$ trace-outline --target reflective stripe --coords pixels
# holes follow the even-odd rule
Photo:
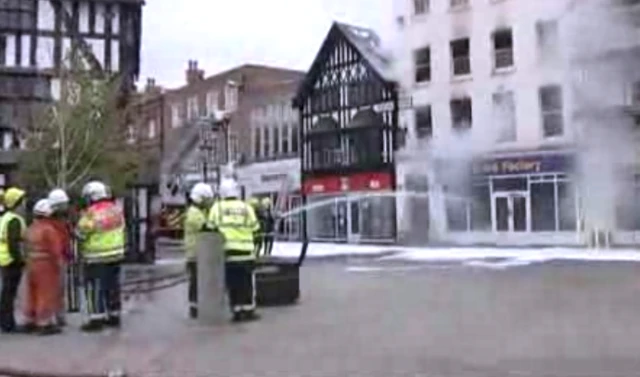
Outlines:
[[[22,237],[26,234],[26,225],[25,221],[22,217],[11,211],[7,211],[0,218],[0,267],[7,266],[13,262],[13,258],[9,250],[8,239],[8,226],[11,221],[15,219],[19,220],[21,225]]]
[[[84,259],[89,263],[120,260],[124,257],[125,247],[125,227],[123,214],[119,208],[115,205],[110,206],[90,207],[80,220],[78,226],[80,233],[84,233],[85,238],[82,243],[81,252]]]
[[[184,231],[183,236],[185,252],[187,259],[192,261],[196,259],[196,242],[198,234],[201,232],[203,227],[206,223],[206,214],[196,206],[190,206],[187,211],[184,221],[183,227]]]

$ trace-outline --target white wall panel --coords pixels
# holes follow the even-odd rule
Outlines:
[[[55,15],[54,10],[49,1],[39,1],[38,6],[38,30],[53,30],[55,26]]]
[[[31,36],[25,35],[24,34],[21,38],[21,61],[19,62],[20,66],[27,67],[30,65],[30,54],[31,40]]]
[[[96,1],[95,8],[95,15],[96,13],[95,21],[96,19],[95,31],[98,33],[103,33],[104,31],[105,18],[104,17],[105,12],[105,8],[104,4],[97,2]]]
[[[104,57],[105,43],[103,40],[93,39],[87,39],[87,43],[91,46],[91,50],[95,56],[102,66],[104,66]]]
[[[111,67],[113,71],[119,71],[120,67],[119,66],[120,59],[119,54],[119,42],[117,41],[112,41],[111,58]]]
[[[42,68],[52,68],[54,65],[53,53],[54,49],[54,37],[39,37],[36,55],[36,63],[37,67]]]
[[[7,35],[6,38],[6,57],[5,61],[7,66],[15,66],[15,59],[16,37],[12,35]]]
[[[71,50],[71,42],[70,38],[63,38],[62,49],[62,58],[65,62],[65,66],[69,68],[69,65],[68,56]]]
[[[60,100],[61,88],[61,84],[60,79],[54,78],[55,79],[51,79],[50,84],[51,94],[53,99],[56,100]]]
[[[88,32],[89,30],[89,3],[87,2],[81,2],[79,5],[79,28],[80,32]]]

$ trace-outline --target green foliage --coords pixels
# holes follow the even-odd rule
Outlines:
[[[36,116],[35,126],[25,134],[26,151],[21,154],[19,178],[24,187],[37,190],[59,187],[77,193],[85,182],[92,179],[100,179],[110,186],[116,195],[123,191],[127,183],[135,179],[139,157],[135,147],[127,143],[128,111],[121,104],[120,82],[117,76],[105,77],[92,73],[79,57],[74,58],[71,54],[68,66],[60,74],[60,96],[58,100],[34,109]]]

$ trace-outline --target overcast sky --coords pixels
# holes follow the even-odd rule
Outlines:
[[[146,81],[146,77],[155,77],[158,84],[171,88],[183,85],[185,68],[189,59],[197,59],[206,76],[244,63],[259,63],[307,70],[316,54],[333,20],[375,28],[383,40],[390,40],[392,28],[391,0],[163,0],[148,0],[144,8],[141,82]]]

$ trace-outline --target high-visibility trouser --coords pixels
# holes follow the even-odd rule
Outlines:
[[[225,277],[230,306],[233,313],[247,312],[251,312],[255,310],[256,306],[255,275],[255,259],[238,260],[228,259],[225,265]]]
[[[189,309],[197,309],[198,296],[197,285],[197,265],[195,260],[188,260],[186,266],[189,280],[188,283],[188,293]]]

